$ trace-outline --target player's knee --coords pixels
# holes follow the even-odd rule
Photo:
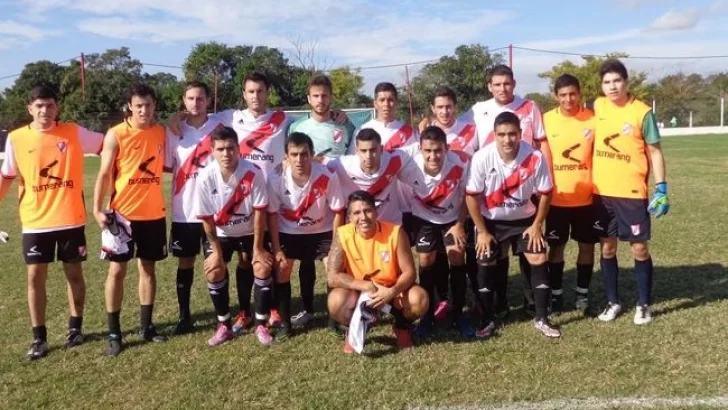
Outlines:
[[[616,240],[609,240],[601,242],[601,254],[602,258],[609,259],[616,257],[617,249],[617,244]]]
[[[28,269],[28,287],[36,287],[43,286],[46,281],[47,272],[41,269]]]
[[[194,256],[192,257],[180,257],[178,260],[178,268],[181,269],[193,269],[195,265],[195,258]]]
[[[422,287],[414,285],[407,293],[406,298],[406,303],[403,307],[405,311],[405,315],[412,320],[422,317],[427,311],[429,307],[429,301],[427,293]]]
[[[529,264],[534,265],[539,265],[543,264],[547,262],[547,258],[545,253],[524,253],[524,255]]]
[[[631,242],[631,249],[633,257],[637,260],[647,260],[650,256],[648,247],[646,242]]]
[[[156,276],[155,275],[156,262],[149,260],[140,258],[138,264],[139,272],[140,276],[152,277]]]
[[[420,253],[418,254],[419,266],[422,267],[429,267],[435,264],[437,253],[435,252],[430,252],[428,253]]]
[[[207,279],[208,283],[213,283],[218,282],[224,280],[224,279],[226,275],[226,270],[223,266],[222,268],[218,267],[217,268],[206,270],[205,274]]]
[[[457,247],[448,247],[447,250],[447,255],[449,263],[454,266],[459,266],[465,264],[465,255],[464,250]]]
[[[127,271],[126,264],[112,262],[109,266],[108,277],[113,280],[120,281],[124,280]]]
[[[262,263],[255,263],[253,266],[253,274],[256,278],[261,279],[266,279],[270,277],[272,273],[270,267]]]
[[[340,288],[334,288],[329,292],[327,300],[327,305],[330,316],[339,323],[346,324],[349,322],[356,303],[357,297],[356,292]]]
[[[564,259],[564,252],[565,246],[563,245],[554,245],[549,248],[549,253],[548,257],[549,261],[554,262],[562,262]]]
[[[578,246],[578,256],[577,256],[579,263],[584,264],[593,263],[594,259],[594,252],[595,248],[594,244],[584,243],[579,243]]]

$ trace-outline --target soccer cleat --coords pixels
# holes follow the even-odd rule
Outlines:
[[[353,347],[349,342],[348,339],[348,332],[347,332],[344,337],[344,342],[343,352],[346,354],[353,354],[355,351]]]
[[[549,338],[560,338],[561,334],[560,330],[547,319],[534,320],[534,327],[545,336]]]
[[[293,334],[293,330],[291,326],[286,324],[283,324],[276,329],[275,338],[278,340],[285,339],[292,336]]]
[[[475,333],[475,337],[481,339],[486,339],[491,337],[495,332],[495,324],[492,320],[486,324],[482,325]]]
[[[143,338],[145,341],[158,343],[162,342],[166,342],[167,340],[166,336],[159,334],[156,330],[155,325],[149,325],[144,329],[139,331],[139,336]]]
[[[644,325],[649,324],[652,320],[652,316],[651,307],[648,305],[637,305],[634,320],[634,325]]]
[[[499,320],[504,320],[508,317],[510,313],[510,309],[507,307],[494,311],[494,317]]]
[[[27,360],[32,361],[37,360],[45,356],[46,356],[48,350],[48,346],[47,342],[39,339],[35,339],[32,343],[26,355]]]
[[[575,305],[575,309],[577,310],[584,311],[588,309],[589,307],[589,303],[588,296],[584,294],[580,294],[578,293],[576,294]]]
[[[282,325],[282,320],[279,311],[276,309],[272,309],[270,311],[270,315],[269,320],[268,322],[270,327],[277,328],[281,327]]]
[[[314,320],[314,315],[304,310],[295,315],[291,319],[291,325],[299,327],[303,327],[307,325]]]
[[[457,316],[453,322],[453,325],[463,337],[467,338],[471,338],[475,336],[476,331],[475,330],[470,323],[470,320],[466,316],[461,314]]]
[[[232,326],[232,331],[236,336],[240,336],[245,330],[247,328],[251,325],[252,321],[252,317],[245,311],[239,311]]]
[[[273,338],[270,333],[269,328],[263,325],[258,325],[255,330],[255,334],[259,342],[263,345],[271,345],[273,342]]]
[[[598,319],[606,322],[615,320],[621,311],[622,310],[621,306],[617,303],[608,302],[607,305],[600,315],[598,315]]]
[[[332,319],[329,319],[329,324],[328,322],[327,328],[330,333],[338,338],[345,338],[346,336],[346,328],[338,323]]]
[[[222,344],[234,338],[234,335],[231,329],[223,323],[219,323],[215,333],[208,341],[208,346],[217,346]]]
[[[447,316],[447,315],[449,308],[449,304],[447,300],[443,300],[438,303],[438,304],[435,309],[434,314],[434,318],[436,321],[440,321],[444,320]]]
[[[434,317],[429,313],[420,319],[420,320],[414,331],[415,337],[419,339],[423,339],[430,336],[434,329]]]
[[[557,315],[562,313],[564,309],[564,300],[563,295],[553,295],[551,301],[551,311],[552,313]]]
[[[194,331],[194,325],[191,319],[187,318],[180,318],[174,330],[173,335],[178,336],[191,333]]]
[[[110,357],[114,357],[119,355],[123,348],[122,340],[120,334],[109,334],[105,351],[105,355]]]
[[[403,350],[410,349],[414,347],[412,340],[412,332],[408,329],[402,329],[394,328],[393,330],[397,343],[398,349]]]
[[[68,349],[82,344],[84,340],[80,329],[71,328],[73,329],[69,329],[66,339],[65,345]]]

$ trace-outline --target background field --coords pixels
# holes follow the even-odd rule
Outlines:
[[[94,223],[87,226],[90,259],[85,266],[88,292],[84,327],[90,341],[70,352],[62,347],[68,313],[61,265],[54,265],[49,276],[48,329],[52,350],[46,359],[32,364],[23,359],[31,338],[26,303],[26,287],[15,198],[7,198],[0,206],[0,227],[11,234],[11,242],[0,247],[0,369],[0,409],[72,408],[77,409],[137,409],[402,408],[422,406],[450,406],[497,407],[507,403],[570,399],[634,397],[728,397],[728,352],[726,251],[728,186],[724,183],[728,160],[727,136],[671,137],[664,141],[673,208],[668,217],[653,224],[654,241],[656,320],[647,328],[632,325],[635,292],[632,268],[625,246],[620,250],[622,295],[628,311],[614,323],[604,324],[570,312],[555,319],[564,329],[563,339],[554,342],[539,336],[518,309],[495,339],[487,341],[463,341],[444,325],[432,342],[405,353],[395,353],[388,325],[378,327],[369,338],[366,356],[347,356],[341,353],[342,342],[327,333],[322,315],[316,328],[270,347],[261,347],[249,334],[219,348],[209,348],[205,342],[213,330],[214,316],[201,274],[196,275],[192,306],[199,330],[195,334],[171,339],[167,344],[140,344],[136,332],[138,325],[137,277],[134,271],[128,276],[122,319],[128,349],[112,360],[103,356],[105,324],[103,293],[106,265],[97,259],[99,231]],[[176,321],[175,260],[170,258],[158,267],[158,293],[155,318],[161,330],[170,334]],[[87,157],[86,190],[88,204],[98,160]],[[520,306],[520,283],[512,260],[511,305]],[[592,286],[592,300],[602,303],[601,280],[597,271]],[[574,285],[573,261],[567,271],[566,289]],[[661,403],[656,408],[684,408],[687,402]],[[642,405],[617,402],[602,408],[628,408]],[[319,280],[317,304],[323,308],[323,280]],[[573,293],[567,292],[567,300],[573,304]]]

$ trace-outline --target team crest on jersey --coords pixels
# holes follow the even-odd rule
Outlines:
[[[527,178],[528,174],[527,170],[526,169],[522,169],[519,171],[521,180],[525,180]]]
[[[623,126],[622,130],[622,134],[628,135],[632,133],[633,128],[631,124],[625,123]]]
[[[247,184],[244,183],[244,180],[243,183],[240,184],[240,189],[241,195],[248,195],[250,191],[250,189]]]
[[[338,143],[342,141],[343,139],[344,134],[343,130],[337,129],[335,129],[333,133],[333,139],[335,143]]]
[[[636,236],[640,234],[641,231],[640,226],[639,224],[634,224],[636,225],[631,225],[631,228],[632,234]]]
[[[593,135],[593,131],[590,129],[584,129],[583,135],[586,140],[590,140],[591,139]]]
[[[79,256],[84,257],[86,256],[86,247],[84,246],[79,246],[78,248],[78,252]]]
[[[65,154],[67,150],[67,143],[64,141],[63,141],[56,143],[57,147],[61,153]]]
[[[380,251],[380,257],[382,261],[382,262],[387,263],[391,262],[389,261],[391,260],[389,251]]]

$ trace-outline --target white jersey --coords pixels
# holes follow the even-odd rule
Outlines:
[[[543,159],[541,152],[533,149],[528,143],[521,140],[516,158],[511,164],[506,164],[499,155],[496,144],[490,144],[476,152],[471,161],[469,174],[466,187],[467,194],[474,195],[483,194],[483,199],[480,206],[482,215],[486,218],[492,220],[517,220],[532,217],[536,212],[536,208],[530,197],[535,194],[547,194],[551,192],[553,186],[550,177],[547,163]]]
[[[216,226],[216,234],[221,237],[240,237],[254,234],[254,210],[265,210],[268,205],[268,193],[264,176],[259,167],[248,161],[241,159],[234,173],[227,182],[223,180],[220,166],[216,161],[212,161],[199,175],[197,183],[199,192],[197,200],[198,220],[211,218]]]
[[[278,213],[279,232],[290,234],[311,234],[329,232],[333,230],[334,213],[343,212],[345,205],[338,179],[335,174],[319,163],[312,162],[311,174],[306,184],[302,188],[293,181],[291,167],[285,167],[281,173],[271,173],[268,177],[268,189],[270,194],[269,213]]]
[[[237,133],[240,146],[241,158],[248,160],[259,166],[266,174],[279,167],[285,157],[285,142],[288,128],[293,121],[292,117],[282,111],[270,111],[256,119],[248,109],[244,110],[229,110],[211,115],[217,120],[232,127]]]
[[[459,218],[460,212],[464,204],[465,185],[466,185],[469,157],[464,153],[452,151],[447,151],[440,173],[432,177],[425,172],[425,157],[421,154],[415,156],[414,161],[422,172],[427,189],[427,195],[423,197],[415,195],[412,201],[412,213],[419,218],[437,224],[445,224],[454,222]]]
[[[363,171],[358,156],[354,155],[345,155],[328,163],[329,168],[336,171],[340,181],[343,193],[345,197],[357,190],[365,190],[374,196],[379,219],[396,224],[401,225],[402,221],[402,208],[398,185],[399,181],[414,187],[421,196],[426,196],[426,189],[422,175],[410,155],[396,149],[393,153],[383,152],[379,169],[370,175]]]
[[[533,145],[535,140],[539,141],[546,138],[546,134],[544,130],[542,116],[540,111],[536,104],[532,101],[515,96],[514,100],[509,104],[501,106],[492,98],[484,102],[479,102],[474,105],[471,110],[463,115],[462,120],[475,122],[478,142],[480,149],[494,140],[494,122],[496,117],[503,112],[508,111],[515,113],[520,118],[522,133],[522,140]]]
[[[382,144],[384,151],[390,152],[396,149],[410,145],[419,143],[419,133],[410,125],[397,120],[387,123],[374,119],[363,124],[354,132],[354,136],[348,150],[349,154],[356,154],[356,137],[361,130],[366,129],[374,129],[380,135]]]
[[[469,120],[467,115],[456,119],[454,124],[450,128],[442,130],[446,133],[448,146],[450,151],[454,151],[463,152],[472,157],[479,148],[475,123],[471,120]]]
[[[180,223],[199,223],[197,206],[199,193],[198,186],[198,178],[201,171],[205,169],[208,164],[213,161],[211,136],[214,131],[224,126],[224,124],[209,117],[207,122],[199,128],[195,128],[183,122],[181,126],[182,136],[178,137],[168,132],[169,139],[168,143],[172,153],[172,221]]]

